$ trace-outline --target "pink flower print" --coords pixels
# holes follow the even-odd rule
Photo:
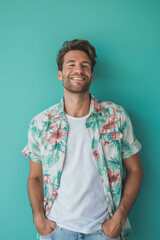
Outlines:
[[[92,107],[98,111],[103,112],[104,111],[104,107],[100,106],[97,100],[95,98],[94,101],[91,102]]]
[[[50,114],[52,113],[48,113],[47,116],[49,117],[49,121],[51,121],[52,120],[54,116],[52,115]]]
[[[121,122],[121,118],[118,118],[118,121]]]
[[[94,105],[94,107],[98,112],[99,110],[99,109],[98,105]]]
[[[103,125],[101,131],[100,129],[100,134],[105,134],[111,132],[112,129],[116,128],[116,126],[113,121],[112,118],[107,118],[107,122],[103,122],[102,125]]]
[[[50,125],[50,129],[51,128],[53,129],[57,127],[57,124],[54,122],[53,121]]]
[[[27,147],[26,146],[22,152],[23,156],[24,155],[27,159],[29,155],[29,151]]]
[[[54,135],[51,135],[50,131],[48,131],[43,135],[44,139],[43,137],[44,144],[50,143],[51,145],[55,145],[56,143],[56,139],[52,136]]]
[[[47,177],[48,176],[44,175],[43,180],[46,182]]]
[[[104,142],[104,146],[109,145],[110,147],[111,142],[105,141]]]
[[[117,106],[118,110],[122,111],[120,110],[122,110],[121,107],[118,106],[118,108]]]
[[[27,152],[23,152],[24,155],[27,159],[29,155],[29,153]]]
[[[40,148],[41,144],[38,144],[38,148]]]
[[[99,159],[99,155],[98,150],[99,149],[95,148],[92,150],[95,160],[98,161]]]
[[[53,131],[52,137],[55,139],[56,143],[60,142],[61,141],[61,137],[63,136],[67,136],[67,133],[63,130],[59,130],[61,126],[59,127],[58,128],[54,133]]]
[[[108,110],[107,114],[108,118],[110,116],[110,112]]]
[[[91,100],[91,104],[93,105],[94,108],[95,105],[99,105],[98,101],[95,99],[92,101]]]
[[[52,195],[54,200],[55,198],[56,200],[57,194],[58,194],[56,189],[54,187]]]
[[[106,171],[108,172],[109,181],[110,187],[113,187],[116,182],[119,181],[120,181],[120,171],[116,172],[118,173],[114,172],[112,175],[111,170]]]
[[[61,142],[62,135],[63,136],[67,136],[67,132],[63,130],[60,130],[60,126],[61,127],[60,125],[58,128],[53,130],[53,133],[52,130],[47,131],[47,132],[43,135],[44,139],[43,138],[44,144],[50,143],[48,144],[54,145],[60,142]],[[53,126],[52,124],[51,124],[53,128],[54,123]]]
[[[45,184],[49,185],[51,181],[51,179],[45,175],[43,178],[43,180],[47,183]]]
[[[116,117],[116,113],[114,108],[112,106],[113,114],[112,118],[115,119]]]
[[[104,112],[104,107],[102,107],[98,105],[94,105],[94,107],[97,111]]]
[[[52,120],[54,116],[52,115],[51,114],[50,112],[46,114],[45,115],[50,122]]]
[[[49,185],[51,181],[52,180],[48,177],[46,180],[47,185]]]
[[[57,116],[54,118],[56,122],[60,120],[60,116]]]
[[[121,139],[122,135],[123,136],[121,132],[116,132],[118,133],[111,133],[111,138],[117,140]]]
[[[108,117],[107,120],[107,124],[104,124],[104,129],[110,130],[116,128],[116,126],[114,122],[114,119],[111,117],[112,118]]]

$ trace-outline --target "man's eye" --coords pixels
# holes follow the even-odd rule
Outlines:
[[[70,66],[74,66],[74,64],[70,64],[72,65],[68,65]]]
[[[81,67],[87,68],[89,66],[84,65]]]

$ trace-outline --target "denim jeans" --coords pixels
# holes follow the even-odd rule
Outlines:
[[[101,229],[95,232],[90,234],[86,234],[78,232],[71,231],[61,227],[57,226],[56,227],[52,233],[46,236],[40,236],[40,240],[111,240],[111,238],[108,238]],[[115,240],[120,240],[120,237],[116,238],[113,239]]]

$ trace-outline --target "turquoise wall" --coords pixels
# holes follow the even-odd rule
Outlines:
[[[33,116],[59,101],[63,94],[62,84],[57,78],[56,54],[64,41],[76,38],[89,40],[96,47],[98,58],[94,72],[95,78],[90,91],[97,98],[102,98],[120,104],[126,108],[132,120],[136,135],[143,147],[140,153],[144,170],[143,184],[138,198],[129,215],[133,230],[130,240],[158,240],[160,233],[159,221],[160,207],[160,185],[159,169],[160,165],[159,156],[160,143],[159,138],[160,134],[158,126],[160,117],[160,44],[160,0],[136,0],[132,1],[122,0],[83,0],[79,1],[67,0],[52,1],[34,0],[13,0],[0,0],[0,103],[1,115],[0,119],[1,133],[0,143],[1,149],[0,188],[1,192],[0,203],[0,238],[7,240],[13,239],[20,240],[34,240],[36,233],[33,223],[32,214],[27,192],[27,180],[29,172],[29,163],[21,152],[27,141],[28,125]]]

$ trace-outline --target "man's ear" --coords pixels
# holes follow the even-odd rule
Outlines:
[[[62,81],[62,73],[59,69],[58,72],[58,79]]]
[[[91,78],[92,78],[91,82],[93,82],[94,78],[93,72],[92,71]]]

